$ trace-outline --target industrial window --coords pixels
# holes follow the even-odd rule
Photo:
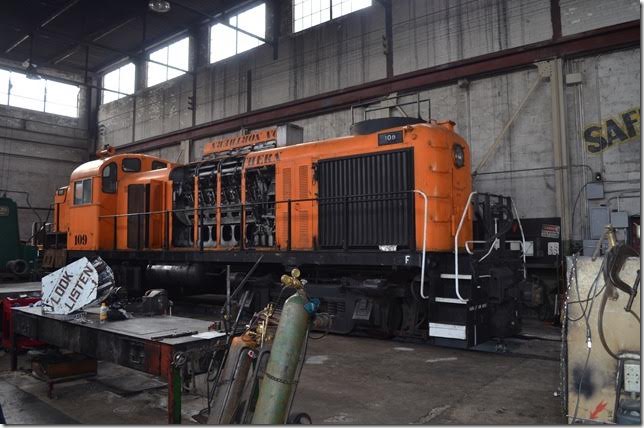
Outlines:
[[[150,53],[149,59],[157,62],[148,62],[147,67],[147,87],[153,86],[184,74],[189,69],[189,38],[187,37],[169,45]],[[176,70],[179,69],[186,71]],[[166,65],[158,64],[161,63]]]
[[[117,187],[117,167],[116,163],[111,163],[103,169],[102,178],[102,191],[106,193],[116,193]]]
[[[114,101],[134,92],[135,84],[135,66],[133,63],[129,63],[121,67],[108,73],[103,76],[103,88],[108,89],[102,91],[102,103],[104,104]]]
[[[78,103],[79,87],[54,81],[46,80],[45,85],[45,112],[49,113],[62,115],[72,117],[78,117]]]
[[[155,161],[152,162],[152,168],[150,169],[154,170],[163,169],[167,167],[167,163],[155,160]]]
[[[298,32],[317,25],[367,7],[372,6],[372,0],[293,0],[293,32]]]
[[[252,8],[233,16],[228,19],[229,26],[219,23],[212,26],[210,36],[210,62],[213,63],[252,49],[263,44],[261,40],[237,30],[237,28],[262,38],[266,38],[266,15],[265,4],[263,3]]]
[[[139,172],[141,169],[141,160],[137,158],[125,158],[122,162],[122,170],[125,172]]]
[[[74,205],[90,204],[92,201],[92,178],[87,179],[75,182],[74,187]]]
[[[22,73],[0,69],[0,104],[72,117],[78,117],[78,103],[79,87],[77,86],[40,78],[32,80]]]

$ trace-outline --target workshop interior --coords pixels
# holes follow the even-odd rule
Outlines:
[[[641,424],[641,101],[640,2],[633,0],[219,0],[25,0],[0,4],[0,424],[193,424],[490,425]]]

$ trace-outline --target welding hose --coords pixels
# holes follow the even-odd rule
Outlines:
[[[600,304],[598,315],[598,331],[601,344],[609,355],[615,360],[619,360],[618,355],[611,350],[608,345],[604,334],[603,321],[606,304],[609,297],[609,290],[615,291],[613,284],[609,284],[609,273],[613,263],[614,263],[614,258],[611,250],[605,255],[606,261],[603,268],[604,272],[604,278],[606,285]],[[634,316],[636,320],[640,323],[640,318],[632,310],[626,309],[625,310]]]
[[[610,349],[607,343],[605,338],[603,324],[603,320],[605,308],[608,298],[608,294],[607,289],[602,293],[602,298],[600,304],[598,316],[598,330],[600,341],[605,350],[613,359],[617,360],[618,358],[616,354]]]

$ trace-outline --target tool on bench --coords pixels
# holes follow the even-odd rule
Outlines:
[[[151,340],[153,340],[157,341],[167,339],[178,338],[187,336],[191,336],[199,333],[197,332],[199,331],[190,331],[186,332],[176,333],[159,336],[151,337]]]

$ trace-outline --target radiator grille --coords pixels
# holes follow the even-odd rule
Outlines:
[[[372,248],[382,245],[395,245],[406,248],[414,246],[413,201],[413,193],[395,193],[413,190],[413,153],[410,149],[344,158],[325,160],[318,162],[319,192],[319,245],[324,248],[339,248],[345,246],[349,248]]]

